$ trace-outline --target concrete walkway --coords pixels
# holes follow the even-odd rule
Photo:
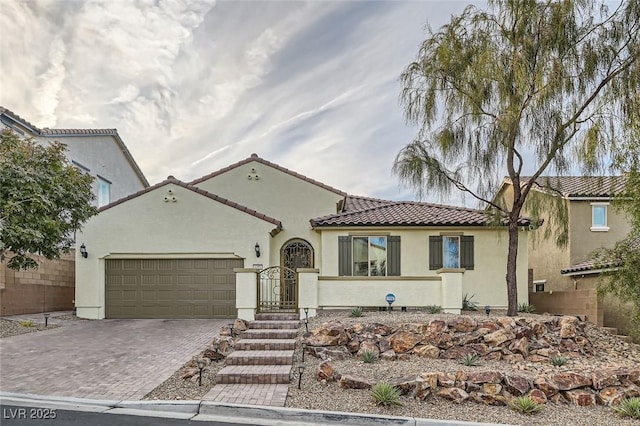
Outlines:
[[[62,327],[0,339],[0,391],[43,395],[118,400],[138,400],[166,380],[185,363],[205,348],[229,320],[168,320],[151,319],[139,320],[65,321]],[[41,324],[45,321],[42,314],[6,318],[11,319],[33,319]],[[49,320],[50,324],[58,322],[53,314]]]

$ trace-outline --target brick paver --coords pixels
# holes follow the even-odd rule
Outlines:
[[[99,399],[136,400],[141,398],[169,377],[193,356],[205,348],[228,320],[121,320],[75,321],[59,328],[0,339],[0,391]]]
[[[283,407],[286,401],[289,385],[285,384],[216,384],[211,390],[202,400],[239,404],[271,406],[278,406]]]

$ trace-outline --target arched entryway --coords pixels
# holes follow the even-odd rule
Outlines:
[[[314,253],[313,248],[310,243],[303,239],[296,238],[288,241],[282,246],[281,253],[281,266],[291,269],[295,271],[299,268],[314,268]]]

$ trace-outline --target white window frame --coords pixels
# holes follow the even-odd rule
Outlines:
[[[608,220],[608,207],[610,203],[606,202],[592,202],[591,205],[591,225],[590,230],[593,232],[604,232],[609,231]],[[594,221],[596,208],[604,208],[604,224],[595,224]]]
[[[112,183],[108,180],[98,175],[97,178],[97,203],[98,207],[101,207],[110,203],[111,201],[111,187]],[[102,201],[101,192],[101,188],[104,182],[105,185],[106,183],[107,192],[108,190],[106,203],[100,202]]]

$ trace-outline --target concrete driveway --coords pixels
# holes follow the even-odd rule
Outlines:
[[[168,378],[187,361],[206,347],[221,328],[232,320],[100,320],[95,321],[67,321],[59,328],[0,339],[0,391],[22,393],[99,399],[138,400]]]

